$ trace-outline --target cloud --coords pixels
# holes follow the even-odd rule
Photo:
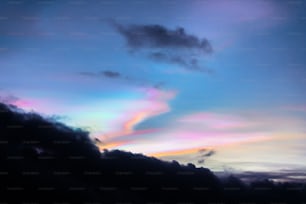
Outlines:
[[[102,139],[108,140],[113,138],[117,139],[117,138],[129,135],[137,135],[139,131],[144,134],[147,133],[155,132],[155,130],[135,130],[135,127],[140,123],[150,118],[169,112],[171,109],[168,103],[176,96],[176,92],[172,91],[164,91],[154,88],[148,88],[141,91],[144,95],[143,99],[139,99],[134,101],[130,101],[128,104],[129,109],[125,111],[125,114],[118,119],[120,120],[115,121],[116,125],[116,129],[114,129],[104,134],[99,136]],[[102,144],[101,148],[103,149],[104,147]],[[125,102],[122,100],[121,104]]]
[[[217,153],[216,152],[215,150],[210,150],[203,148],[204,149],[200,149],[199,152],[200,156],[199,156],[200,158],[198,160],[198,164],[203,164],[207,158],[212,156]]]
[[[179,119],[178,121],[182,124],[194,125],[203,127],[207,129],[216,130],[230,130],[234,129],[245,128],[251,126],[251,122],[246,118],[239,115],[224,114],[211,112],[197,112],[199,113],[195,113],[187,115],[186,115]]]
[[[79,74],[84,76],[93,77],[102,77],[100,76],[104,77],[116,79],[120,78],[124,78],[123,77],[119,72],[108,70],[103,70],[105,71],[97,72],[98,73],[92,72],[80,72]]]
[[[160,157],[176,156],[193,154],[198,155],[200,149],[220,149],[232,145],[246,144],[250,143],[267,141],[273,139],[273,132],[263,129],[257,129],[257,124],[253,121],[247,118],[237,115],[215,113],[213,112],[198,112],[180,116],[179,118],[174,119],[158,129],[160,130],[146,138],[130,138],[129,143],[117,146],[119,148],[129,151],[143,152],[148,155]],[[210,152],[209,151],[199,155],[206,157],[212,156],[215,152],[214,151]]]
[[[116,78],[121,77],[121,74],[119,72],[109,71],[103,71],[102,74],[107,77],[112,78]]]
[[[157,62],[163,62],[167,63],[176,64],[180,66],[185,68],[190,71],[208,72],[212,72],[213,71],[200,65],[198,59],[196,58],[189,58],[191,59],[178,55],[174,55],[168,54],[161,52],[153,52],[148,55],[148,58]]]
[[[29,98],[25,99],[22,97],[18,97],[15,95],[10,93],[10,92],[3,90],[0,89],[0,103],[4,103],[5,104],[17,106],[26,109],[30,109],[34,107],[37,107],[40,103],[40,101],[35,99],[31,99]]]
[[[104,71],[96,72],[79,72],[78,74],[85,77],[94,78],[98,79],[99,78],[105,78],[117,80],[121,80],[122,83],[126,82],[129,85],[137,86],[142,87],[146,86],[157,89],[164,89],[166,85],[166,83],[162,81],[156,82],[152,82],[143,78],[137,78],[132,76],[126,75],[120,72],[116,71],[106,70],[102,70]]]
[[[168,90],[149,87],[135,87],[130,87],[126,90],[117,90],[105,91],[107,98],[106,100],[104,95],[98,95],[94,101],[81,98],[77,98],[73,104],[66,103],[65,98],[58,99],[46,98],[39,100],[27,96],[25,100],[21,100],[13,104],[30,111],[34,110],[44,115],[52,115],[55,113],[68,117],[60,119],[73,127],[86,127],[86,129],[91,131],[91,135],[98,138],[103,142],[98,146],[102,149],[112,144],[115,147],[122,145],[122,141],[116,142],[129,136],[143,135],[155,132],[157,130],[150,128],[135,128],[144,121],[171,111],[170,101],[176,96],[177,92],[174,90]]]
[[[68,201],[75,200],[86,202],[91,201],[107,201],[120,199],[132,201],[145,201],[146,197],[140,196],[142,192],[131,190],[131,188],[144,186],[148,188],[152,188],[163,194],[160,199],[164,198],[169,192],[162,189],[162,187],[168,187],[169,181],[172,186],[180,187],[184,186],[185,179],[175,172],[189,172],[193,171],[198,173],[189,178],[188,185],[192,188],[193,181],[213,189],[214,193],[221,192],[219,189],[220,182],[216,176],[209,170],[203,168],[198,170],[193,166],[183,166],[176,162],[166,162],[139,154],[135,154],[118,150],[112,151],[105,151],[101,154],[88,136],[88,132],[77,129],[73,129],[55,121],[47,120],[40,116],[34,113],[25,113],[17,108],[0,104],[0,119],[1,123],[0,134],[1,147],[0,168],[2,181],[0,185],[0,191],[2,195],[1,200],[4,201],[20,200],[24,201],[28,199],[55,201],[60,200]],[[19,192],[14,192],[14,197],[10,197],[9,189],[14,187],[23,188],[23,196],[19,196]],[[152,176],[155,172],[170,173],[166,180],[161,177]],[[46,196],[41,188],[52,188],[51,196]],[[106,189],[111,187],[115,188],[116,196],[113,196],[113,192]],[[9,171],[10,177],[6,177],[4,173]],[[128,177],[124,176],[126,173],[130,173]],[[176,200],[176,195],[172,197]],[[5,141],[10,143],[6,145]]]
[[[1,201],[8,203],[19,203],[34,200],[44,203],[62,201],[72,203],[76,201],[81,202],[105,202],[109,203],[122,202],[144,203],[149,202],[165,202],[170,201],[176,203],[186,200],[190,202],[223,202],[238,201],[260,203],[271,203],[276,197],[278,202],[292,201],[292,203],[300,203],[306,201],[306,189],[304,183],[293,183],[277,184],[268,180],[260,181],[267,176],[254,173],[257,179],[247,186],[238,177],[232,176],[221,179],[216,176],[208,168],[197,168],[192,164],[182,165],[175,161],[169,162],[162,161],[155,158],[118,150],[100,152],[88,136],[88,132],[78,129],[73,129],[56,121],[47,120],[34,113],[25,113],[16,107],[0,104],[0,119],[1,123],[0,132],[0,163],[1,181],[0,185]],[[264,188],[269,190],[260,190]]]
[[[209,157],[215,154],[216,152],[214,150],[200,149],[199,152],[200,153],[202,157]]]
[[[131,49],[131,53],[137,53],[144,54],[145,57],[156,62],[161,62],[165,63],[178,65],[190,71],[196,71],[207,72],[210,70],[203,67],[199,62],[202,57],[213,52],[212,46],[209,41],[205,38],[201,39],[195,35],[187,34],[184,28],[180,27],[176,29],[172,30],[160,25],[132,25],[124,26],[116,22],[111,22],[116,31],[124,37],[127,43],[127,46]]]
[[[180,27],[174,30],[167,29],[166,27],[159,25],[136,25],[124,26],[115,22],[114,25],[118,32],[124,36],[127,42],[128,46],[135,49],[148,48],[159,48],[182,49],[195,49],[200,51],[204,53],[208,53],[212,52],[212,48],[210,44],[207,39],[201,39],[193,35],[187,34],[184,29],[185,28]]]
[[[282,170],[278,172],[258,172],[248,171],[237,173],[236,176],[246,182],[255,182],[259,180],[259,179],[266,180],[271,180],[281,182],[285,181],[286,182],[293,182],[306,181],[306,176],[305,169],[296,170],[292,170],[288,169],[286,170]]]

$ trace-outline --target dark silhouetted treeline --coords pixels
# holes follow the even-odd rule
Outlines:
[[[46,119],[34,113],[25,113],[16,107],[0,104],[0,181],[0,203],[110,203],[238,203],[306,203],[306,193],[304,184],[292,183],[277,184],[267,180],[257,181],[247,185],[237,178],[233,176],[223,179],[219,179],[208,168],[197,168],[191,164],[184,166],[175,161],[167,162],[142,155],[117,150],[101,153],[88,136],[88,132],[78,129],[73,129],[50,119]]]

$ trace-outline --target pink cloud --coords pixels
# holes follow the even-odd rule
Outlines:
[[[132,100],[127,103],[129,108],[124,112],[121,112],[119,117],[117,119],[113,120],[115,129],[109,131],[103,134],[98,136],[99,138],[108,140],[112,140],[112,138],[116,138],[125,136],[130,135],[135,135],[152,133],[156,130],[134,130],[137,125],[147,119],[170,111],[170,107],[168,103],[177,93],[173,91],[164,91],[153,88],[148,88],[139,90],[144,94],[144,98],[140,99]]]
[[[145,137],[129,138],[129,142],[116,147],[122,149],[129,151],[141,152],[146,154],[158,156],[162,155],[162,156],[183,154],[197,151],[202,148],[217,148],[228,145],[235,145],[243,143],[249,143],[271,139],[272,132],[268,131],[253,130],[256,121],[250,121],[241,116],[237,115],[223,114],[211,112],[201,112],[199,113],[194,113],[185,115],[171,122],[166,128],[158,130],[155,132],[148,133],[151,137]]]
[[[21,99],[23,100],[18,100],[12,103],[12,104],[16,106],[24,109],[28,109],[32,107],[36,107],[35,106],[37,107],[37,102],[32,100],[27,100]]]
[[[183,123],[192,124],[196,124],[204,126],[208,128],[215,129],[229,129],[246,127],[250,125],[250,123],[246,120],[241,117],[237,116],[222,114],[207,112],[200,112],[202,113],[197,113],[185,116],[178,120],[179,122]]]
[[[135,88],[127,90],[114,92],[113,97],[106,98],[96,98],[93,100],[73,100],[73,102],[67,103],[67,98],[46,98],[38,100],[33,97],[29,97],[22,96],[23,99],[17,99],[10,103],[28,111],[33,110],[45,116],[57,114],[65,116],[63,122],[71,126],[85,128],[91,132],[91,136],[99,138],[105,145],[109,144],[113,144],[114,140],[119,141],[121,137],[130,136],[138,136],[156,133],[157,129],[147,129],[135,130],[136,126],[147,119],[170,111],[171,109],[169,102],[171,100],[175,97],[177,93],[171,90],[162,90],[154,88]],[[125,143],[117,142],[112,147],[123,144]]]

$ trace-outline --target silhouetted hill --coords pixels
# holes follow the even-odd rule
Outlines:
[[[232,176],[224,180],[219,179],[207,168],[197,168],[191,164],[184,166],[175,161],[167,162],[142,155],[117,150],[100,153],[97,147],[92,142],[85,131],[78,129],[73,129],[55,121],[49,120],[33,113],[25,113],[16,107],[0,104],[0,177],[1,181],[0,188],[0,202],[16,203],[20,202],[39,203],[109,203],[117,202],[128,203],[144,203],[148,202],[159,203],[202,203],[229,202],[233,203],[244,202],[256,202],[260,203],[283,202],[298,203],[305,202],[305,185],[289,183],[281,184],[276,184],[270,181],[259,181],[247,186],[237,178]]]

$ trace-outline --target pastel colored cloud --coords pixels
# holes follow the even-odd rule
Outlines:
[[[143,137],[129,138],[129,141],[116,147],[130,151],[143,152],[149,155],[159,156],[172,155],[178,155],[195,152],[202,148],[213,148],[230,145],[244,143],[248,143],[256,141],[269,140],[272,133],[267,131],[253,130],[252,121],[239,116],[209,112],[199,112],[201,113],[188,114],[178,118],[167,125],[167,128],[161,129],[158,131],[146,133],[150,135],[150,137]]]
[[[185,116],[180,119],[179,118],[179,122],[189,124],[199,124],[208,128],[217,129],[229,129],[246,127],[246,126],[250,125],[247,120],[241,117],[232,115],[221,114],[208,112],[203,112],[205,113],[198,113],[190,115]]]
[[[116,127],[120,127],[110,131],[97,137],[107,140],[117,137],[121,137],[127,135],[133,134],[146,133],[154,131],[155,130],[141,130],[135,131],[134,129],[136,125],[147,119],[170,111],[170,108],[168,104],[168,101],[175,97],[176,93],[173,91],[164,91],[158,89],[152,88],[145,89],[139,90],[145,94],[144,98],[137,100],[125,101],[125,104],[129,107],[127,111],[120,114],[123,116],[114,121],[116,123]]]
[[[64,99],[51,99],[38,100],[33,97],[29,97],[26,99],[16,99],[12,104],[29,111],[33,110],[47,116],[53,115],[55,113],[59,113],[66,117],[62,120],[69,125],[88,129],[91,133],[91,136],[97,138],[103,142],[97,144],[101,149],[108,148],[115,148],[128,142],[122,139],[126,136],[131,135],[139,136],[142,135],[155,133],[157,130],[152,128],[146,129],[135,130],[136,126],[143,121],[170,111],[169,101],[175,97],[177,93],[171,90],[163,90],[150,87],[148,88],[131,88],[125,92],[118,90],[116,92],[112,98],[104,99],[97,99],[94,101],[87,101],[77,100],[72,104],[68,104],[64,102]]]

